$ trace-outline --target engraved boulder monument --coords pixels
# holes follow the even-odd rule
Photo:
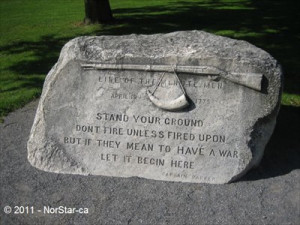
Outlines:
[[[280,103],[282,83],[282,74],[280,66],[268,53],[244,41],[239,41],[199,31],[185,31],[165,34],[86,37],[79,37],[68,42],[62,50],[59,60],[47,76],[28,143],[28,160],[33,166],[46,171],[60,173],[130,177],[134,176],[158,180],[203,183],[227,183],[240,177],[260,162],[266,145],[273,131]]]

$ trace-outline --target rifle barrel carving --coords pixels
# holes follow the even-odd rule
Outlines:
[[[243,73],[229,72],[223,71],[215,67],[207,66],[184,66],[176,65],[178,66],[166,65],[154,65],[124,64],[120,64],[98,63],[86,63],[81,65],[81,67],[86,70],[96,69],[97,70],[133,70],[137,71],[160,72],[169,72],[186,73],[196,75],[200,75],[204,76],[206,75],[219,76],[230,81],[234,83],[239,84],[258,91],[261,91],[261,86],[263,74],[259,73]]]

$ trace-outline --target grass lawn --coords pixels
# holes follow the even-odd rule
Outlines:
[[[147,33],[170,32],[180,30],[191,30],[195,29],[207,31],[221,35],[246,40],[255,45],[262,48],[272,54],[282,65],[285,72],[285,85],[282,104],[292,106],[300,106],[300,81],[298,73],[300,69],[300,30],[299,2],[292,0],[279,1],[265,0],[110,0],[114,16],[116,21],[109,25],[92,25],[86,26],[82,24],[84,16],[84,0],[0,0],[0,95],[0,118],[12,111],[22,106],[40,95],[45,76],[57,60],[61,48],[68,40],[81,35],[114,35],[136,33]]]

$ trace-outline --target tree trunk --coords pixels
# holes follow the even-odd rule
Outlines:
[[[87,23],[107,23],[113,21],[113,18],[109,2],[109,0],[84,0],[85,6],[85,17],[84,22]]]

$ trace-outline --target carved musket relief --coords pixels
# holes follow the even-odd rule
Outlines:
[[[257,91],[261,91],[261,87],[262,79],[263,75],[259,73],[241,73],[229,72],[223,71],[215,67],[209,66],[190,66],[154,65],[124,64],[93,63],[85,63],[80,66],[86,70],[96,69],[97,70],[132,70],[136,71],[157,72],[164,72],[175,73],[177,79],[178,79],[180,87],[182,91],[182,95],[175,99],[166,101],[166,100],[154,96],[154,93],[161,82],[163,78],[164,74],[161,77],[159,81],[156,85],[154,91],[147,90],[147,94],[149,98],[156,106],[165,110],[174,111],[179,110],[185,108],[189,105],[187,98],[186,93],[180,80],[177,74],[180,73],[184,73],[203,76],[214,76],[223,78],[237,84],[242,85]]]

